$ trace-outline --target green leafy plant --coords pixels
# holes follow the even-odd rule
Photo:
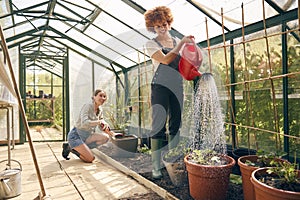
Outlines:
[[[287,153],[283,152],[267,152],[263,150],[258,150],[257,153],[256,152],[258,158],[257,159],[255,162],[248,160],[246,160],[245,164],[249,166],[258,167],[270,167],[274,165],[275,161],[281,158]]]
[[[151,150],[149,148],[145,143],[143,146],[138,148],[138,152],[146,154],[150,154],[149,155],[151,154]]]
[[[282,189],[291,191],[300,192],[300,179],[298,175],[299,171],[296,170],[300,169],[296,163],[284,162],[280,162],[272,161],[271,164],[275,167],[270,167],[267,171],[267,173],[272,176],[270,177],[264,177],[259,179],[260,181],[278,189]]]
[[[180,141],[176,147],[169,150],[164,154],[164,160],[168,162],[175,162],[179,160],[182,160],[182,162],[184,157],[189,151],[190,153],[190,149],[187,144],[188,140],[186,139],[184,139]]]
[[[207,149],[202,150],[196,149],[189,154],[189,160],[194,163],[204,165],[212,165],[214,166],[223,165],[227,163],[226,160],[222,159],[223,155],[213,150]]]
[[[128,127],[129,123],[130,125],[129,121],[126,116],[125,112],[121,112],[123,111],[120,109],[116,109],[114,105],[112,104],[110,104],[110,108],[107,112],[106,110],[106,114],[105,118],[107,118],[110,125],[112,129],[121,130],[125,131],[124,130]]]
[[[234,174],[230,174],[230,182],[234,184],[241,185],[242,183],[242,177],[239,175]]]

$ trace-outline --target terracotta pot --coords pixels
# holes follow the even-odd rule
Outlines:
[[[256,155],[246,155],[248,156],[243,156],[238,159],[238,164],[240,167],[240,169],[242,177],[242,182],[243,190],[244,200],[255,200],[255,198],[253,186],[250,180],[251,175],[254,170],[258,169],[258,167],[250,166],[249,166],[245,164],[246,160],[248,160],[252,162],[255,162],[258,158],[258,156]]]
[[[252,162],[256,162],[258,158],[258,156],[256,155],[246,155],[248,156],[243,156],[238,159],[238,164],[240,167],[240,169],[242,177],[242,182],[243,190],[244,200],[255,200],[255,195],[253,185],[250,180],[252,172],[260,167],[248,166],[249,165],[245,164],[246,160],[248,160]],[[283,162],[287,162],[286,160],[277,158],[276,160],[279,161]]]
[[[164,159],[164,155],[163,154],[162,159],[163,163],[166,168],[167,171],[173,185],[177,186],[177,187],[182,185],[187,182],[187,173],[184,161],[183,160],[183,159],[172,162],[168,162]]]
[[[240,166],[238,164],[238,159],[243,156],[250,155],[256,155],[256,150],[252,149],[242,148],[239,148],[232,150],[232,157],[235,159],[236,163],[235,167],[233,172],[236,174],[241,175]]]
[[[196,200],[206,200],[210,199],[217,200],[222,200],[226,199],[226,195],[228,188],[229,182],[229,178],[232,168],[235,164],[235,160],[229,156],[225,155],[225,158],[229,164],[217,166],[201,165],[193,163],[188,160],[188,156],[185,157],[184,160],[188,174],[189,185],[190,195]]]
[[[257,178],[262,175],[268,173],[266,172],[268,168],[260,168],[255,170],[254,170],[251,175],[251,181],[254,187],[255,195],[255,199],[258,200],[299,200],[300,198],[300,192],[295,192],[278,189],[267,185],[259,181]],[[300,172],[298,169],[298,177],[300,177]]]
[[[117,157],[134,157],[135,154],[137,150],[138,142],[138,137],[134,135],[124,135],[124,136],[120,138],[116,138],[112,139],[112,143],[114,144],[112,151],[112,156]]]

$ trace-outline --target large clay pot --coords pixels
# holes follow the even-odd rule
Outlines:
[[[224,165],[217,166],[205,165],[201,165],[190,162],[188,156],[185,157],[184,160],[188,174],[189,185],[190,195],[196,200],[206,200],[210,199],[217,200],[222,200],[226,199],[226,195],[228,188],[229,182],[229,178],[232,168],[235,164],[235,160],[229,156],[225,155],[224,156],[228,164]]]
[[[235,159],[236,163],[235,167],[233,169],[233,173],[238,174],[236,175],[241,175],[240,166],[238,164],[238,159],[243,156],[252,155],[256,155],[256,150],[252,149],[242,148],[243,147],[232,150],[232,157]]]
[[[257,169],[260,167],[258,167],[250,166],[244,163],[248,160],[254,163],[257,162],[258,156],[256,155],[246,155],[248,156],[243,156],[238,159],[238,164],[240,167],[242,178],[242,182],[243,190],[244,200],[255,200],[255,195],[253,185],[250,180],[252,172]],[[284,162],[288,162],[287,160],[276,158],[277,161]]]
[[[243,190],[244,200],[255,200],[255,196],[253,186],[250,180],[251,175],[254,170],[258,169],[258,167],[250,166],[249,167],[246,163],[245,165],[246,160],[248,160],[255,163],[258,158],[258,156],[256,155],[246,155],[248,156],[243,156],[238,159],[238,164],[240,167],[240,169],[242,177],[242,182]]]
[[[295,192],[278,189],[267,185],[258,180],[257,178],[262,175],[268,173],[266,172],[268,168],[260,168],[255,170],[254,170],[251,175],[251,181],[254,187],[255,195],[255,199],[258,200],[299,200],[300,198],[300,192]],[[300,172],[298,169],[298,177],[300,177]]]

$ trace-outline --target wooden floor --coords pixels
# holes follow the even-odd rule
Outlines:
[[[16,200],[21,200],[40,199],[39,194],[43,185],[45,189],[47,199],[76,200],[78,199],[97,200],[128,198],[141,194],[148,194],[155,190],[162,196],[169,196],[166,192],[136,174],[112,161],[107,158],[96,149],[95,155],[98,157],[93,163],[84,163],[75,156],[71,155],[71,160],[64,160],[61,155],[62,147],[62,142],[34,142],[33,145],[38,164],[38,167],[42,177],[42,184],[38,180],[36,168],[35,168],[31,151],[28,143],[20,145],[15,145],[13,150],[11,150],[11,158],[20,162],[22,168],[21,173],[21,185],[22,191],[20,195],[12,198]],[[0,146],[0,162],[8,158],[8,150],[7,146]],[[0,164],[0,173],[5,169],[5,161]],[[12,167],[18,168],[17,162],[12,161]]]

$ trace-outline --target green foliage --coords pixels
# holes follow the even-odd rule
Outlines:
[[[235,114],[234,118],[236,123],[241,126],[236,126],[237,145],[257,149],[263,148],[268,151],[279,151],[283,149],[283,136],[279,136],[268,131],[284,133],[287,134],[283,127],[285,117],[283,111],[285,101],[283,98],[283,89],[284,79],[286,79],[288,84],[287,90],[289,95],[288,100],[288,134],[299,137],[300,129],[300,103],[298,95],[300,90],[299,85],[300,75],[297,74],[284,78],[268,79],[271,70],[273,75],[281,75],[285,73],[299,72],[300,57],[300,47],[297,40],[291,36],[288,37],[288,50],[287,54],[288,60],[287,66],[283,66],[282,57],[280,38],[278,36],[269,38],[270,66],[268,62],[268,57],[265,44],[265,40],[260,40],[252,42],[246,44],[246,57],[242,54],[243,46],[235,46],[234,65],[234,80],[229,80],[231,82],[237,82],[238,84],[231,87],[235,93]],[[223,49],[219,49],[219,51],[214,58],[223,80],[225,82],[226,67],[222,53]],[[289,139],[289,147],[290,153],[296,152],[300,153],[299,144],[299,139]],[[227,101],[228,112],[226,120],[228,122],[232,121],[232,111],[230,108],[230,101]],[[277,98],[273,101],[272,86]],[[235,139],[231,137],[230,130],[228,127],[228,139]],[[248,80],[257,80],[254,82],[246,83],[243,81]],[[245,70],[245,62],[249,70]],[[254,129],[248,128],[246,126],[254,127]],[[255,128],[263,129],[257,131]],[[229,79],[232,77],[229,73]],[[273,108],[276,107],[276,112]]]
[[[39,90],[43,90],[44,93],[48,95],[51,94],[55,99],[51,102],[51,99],[45,98],[38,100],[33,100],[29,98],[26,98],[26,115],[28,120],[52,120],[52,123],[57,124],[55,125],[63,126],[63,115],[62,84],[62,78],[55,75],[47,71],[43,71],[38,68],[33,70],[32,69],[26,70],[26,92],[31,91],[33,96],[38,96]],[[53,111],[50,103],[54,103],[54,109]]]
[[[221,165],[226,164],[226,161],[222,159],[222,155],[218,153],[215,151],[208,149],[201,150],[197,149],[194,149],[189,155],[189,161],[190,161],[197,164],[204,165],[218,166]]]
[[[150,156],[151,152],[151,148],[150,150],[149,147],[145,144],[144,143],[143,147],[139,147],[138,150],[138,152],[146,154],[149,154]]]
[[[263,150],[258,150],[257,153],[256,152],[258,158],[257,159],[255,162],[249,161],[251,160],[246,160],[245,163],[246,165],[256,167],[270,167],[274,166],[274,163],[278,162],[278,160],[283,156],[287,154],[284,152],[267,152]]]
[[[114,106],[114,104],[110,104],[109,106],[109,110],[106,111],[106,115],[104,116],[107,120],[108,118],[108,123],[109,123],[112,129],[123,130],[125,130],[128,126],[130,123],[126,116],[125,112],[122,112],[122,109],[119,109]]]
[[[281,182],[280,184],[284,183],[291,184],[296,183],[300,184],[300,180],[298,177],[298,166],[296,163],[284,162],[280,162],[272,161],[272,163],[274,167],[269,168],[267,171],[269,174],[273,174],[272,173],[278,176],[277,178],[273,177],[274,180],[276,180],[276,182]]]
[[[50,109],[51,100],[47,99],[41,99],[39,100],[31,100],[26,101],[26,112],[28,120],[42,120],[49,119],[53,120],[53,117],[51,107]]]
[[[183,160],[184,156],[188,154],[190,152],[190,148],[188,146],[188,141],[187,139],[183,139],[182,141],[181,139],[177,146],[167,151],[164,155],[164,160],[168,162],[174,162],[180,160],[184,161]]]
[[[240,175],[230,174],[230,182],[234,184],[241,185],[242,183],[242,177]]]
[[[55,103],[55,107],[54,110],[55,114],[54,123],[62,127],[63,125],[63,107],[60,105],[64,104],[62,102],[62,96],[60,93],[60,95],[56,97]]]

